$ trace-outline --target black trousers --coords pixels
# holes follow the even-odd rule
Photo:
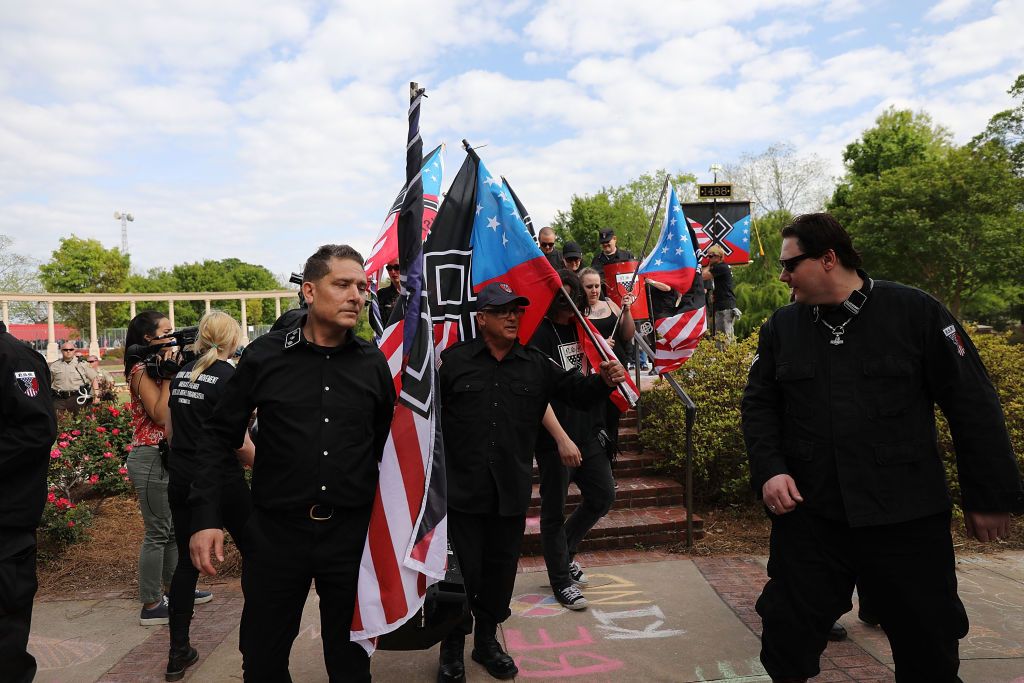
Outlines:
[[[371,508],[336,508],[328,521],[313,521],[306,510],[290,513],[254,508],[243,533],[245,539],[242,585],[245,600],[241,619],[240,640],[245,681],[291,682],[288,665],[291,646],[299,631],[301,615],[312,580],[320,600],[321,635],[327,671],[331,682],[362,682],[371,680],[369,657],[361,646],[350,640],[360,559],[366,539]]]
[[[178,559],[169,588],[169,607],[172,614],[191,614],[194,609],[194,598],[199,572],[192,564],[189,552],[192,521],[191,508],[187,502],[191,481],[181,480],[172,473],[168,489],[168,497],[178,551]],[[240,473],[237,478],[225,483],[221,493],[221,513],[224,525],[241,550],[243,542],[242,531],[252,510],[251,493]]]
[[[475,630],[478,635],[491,636],[495,633],[496,627],[510,616],[510,605],[525,527],[526,515],[505,517],[496,514],[471,514],[448,509],[448,533],[462,573],[471,610],[465,619],[454,629],[454,633],[469,634]]]
[[[612,507],[615,497],[614,481],[612,477],[610,460],[595,438],[588,444],[582,444],[582,461],[580,467],[572,468],[564,466],[556,452],[537,452],[536,457],[540,475],[541,515],[540,519],[543,553],[550,584],[555,591],[566,587],[571,583],[568,567],[576,554],[579,544],[590,530]],[[564,515],[569,482],[576,482],[583,499],[567,520]]]
[[[958,640],[968,634],[967,614],[957,594],[949,512],[897,524],[858,528],[803,512],[799,507],[793,512],[773,518],[768,569],[769,580],[755,606],[763,624],[761,661],[772,678],[809,677],[819,674],[819,658],[826,645],[827,631],[840,616],[851,609],[851,596],[855,581],[878,615],[892,648],[898,683],[944,683],[958,681]]]
[[[31,683],[37,670],[36,659],[26,651],[30,632],[33,601],[37,588],[36,565],[36,530],[32,528],[18,528],[0,527],[0,679],[6,683]]]

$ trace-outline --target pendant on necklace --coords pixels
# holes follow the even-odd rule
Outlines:
[[[842,331],[832,333],[835,335],[834,339],[830,340],[830,344],[836,346],[845,344],[842,338]]]

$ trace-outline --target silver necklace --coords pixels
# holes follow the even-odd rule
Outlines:
[[[843,335],[846,333],[846,326],[855,319],[866,302],[868,297],[862,290],[856,290],[841,304],[852,314],[843,322],[834,326],[831,324],[821,315],[819,306],[815,305],[813,312],[815,322],[819,321],[825,325],[833,336],[829,343],[834,346],[844,345]],[[873,288],[873,280],[870,278],[865,278],[867,282],[867,289],[869,293]]]
[[[829,341],[830,344],[836,346],[844,344],[842,337],[845,333],[845,326],[853,320],[856,314],[853,314],[842,323],[835,326],[831,325],[822,317],[820,320],[830,331],[835,337]]]

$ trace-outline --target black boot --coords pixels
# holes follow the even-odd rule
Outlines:
[[[440,664],[437,679],[437,683],[465,683],[464,656],[465,634],[452,632],[442,641],[440,652]]]
[[[178,615],[172,612],[169,617],[170,645],[165,680],[169,682],[180,681],[184,676],[186,668],[195,663],[199,657],[198,651],[190,646],[189,631],[192,614]]]
[[[472,652],[472,659],[485,667],[490,675],[495,678],[505,680],[514,678],[518,673],[518,669],[513,660],[502,648],[495,635],[496,628],[482,627],[478,621],[474,636],[474,648]]]

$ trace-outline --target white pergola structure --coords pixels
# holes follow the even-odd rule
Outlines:
[[[9,325],[9,302],[45,302],[47,306],[48,341],[46,357],[49,363],[59,357],[58,345],[55,338],[54,303],[88,303],[90,308],[89,354],[98,355],[96,304],[100,302],[129,302],[131,319],[136,315],[136,305],[140,302],[166,302],[168,309],[168,317],[173,327],[175,323],[174,305],[176,301],[204,301],[207,313],[211,308],[211,301],[238,300],[240,304],[241,325],[243,333],[243,344],[248,342],[248,331],[246,301],[257,299],[273,299],[275,303],[275,317],[281,316],[281,298],[290,299],[297,296],[297,290],[277,290],[273,291],[199,292],[183,293],[86,293],[82,294],[22,293],[0,292],[0,309],[4,323]]]

